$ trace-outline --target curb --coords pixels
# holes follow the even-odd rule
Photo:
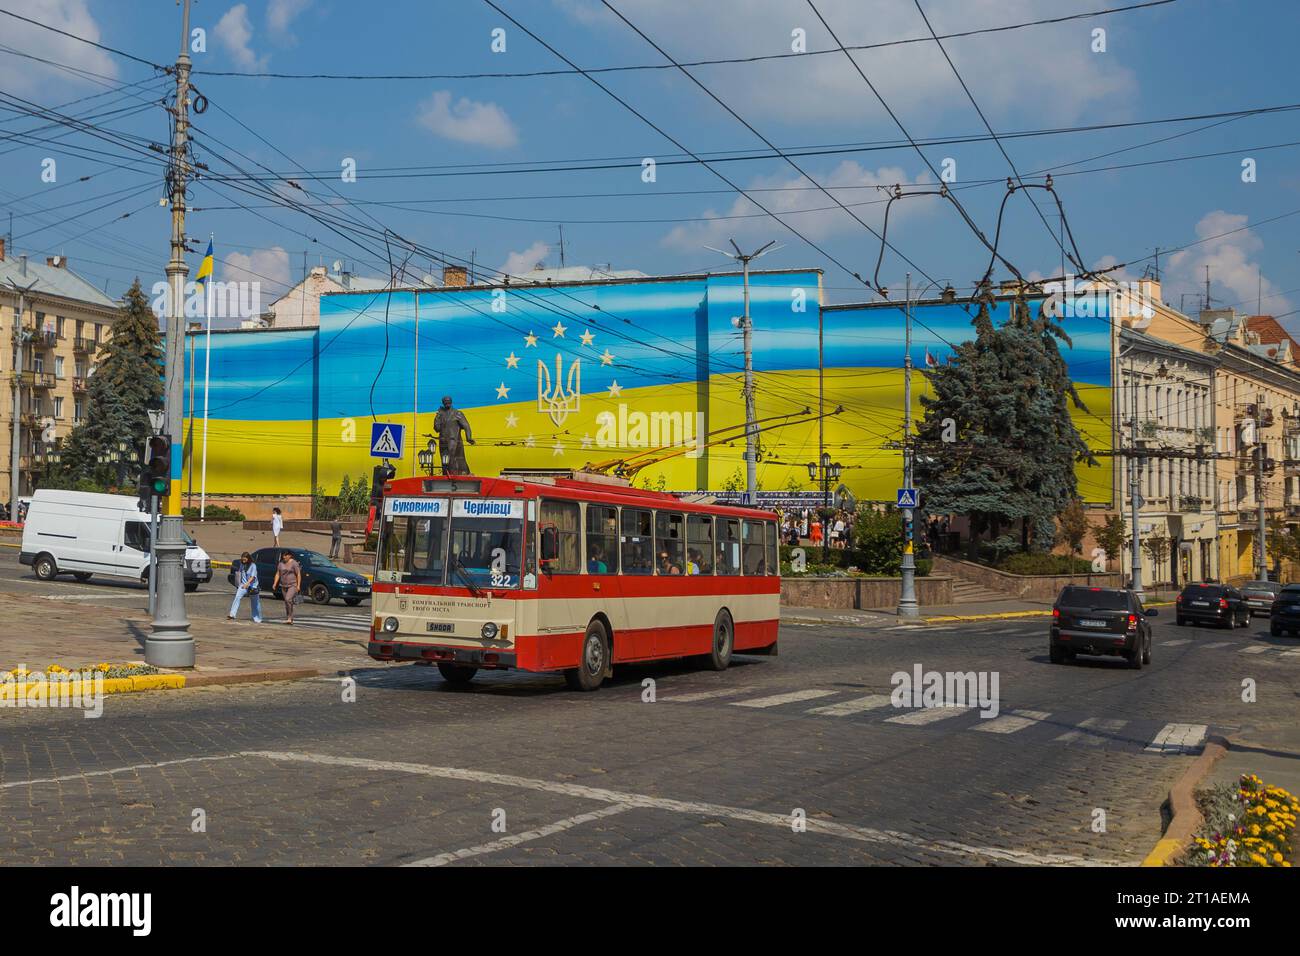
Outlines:
[[[174,690],[186,688],[297,680],[319,676],[322,672],[313,668],[288,668],[257,671],[240,671],[199,674],[187,674],[174,672],[123,678],[103,679],[101,692],[105,695],[160,690]],[[86,691],[95,689],[94,682],[73,681],[35,682],[24,685],[0,685],[0,701],[15,701],[17,697],[13,691],[16,686],[25,686],[25,699],[40,701],[45,700],[50,687],[67,689],[63,696],[82,696],[84,683]]]
[[[925,618],[924,623],[951,623],[956,622],[1041,617],[1051,617],[1051,609],[1042,610],[1002,612],[972,615],[945,615]]]
[[[1210,738],[1201,754],[1170,789],[1168,801],[1173,815],[1164,835],[1141,863],[1143,867],[1172,866],[1172,861],[1184,850],[1191,836],[1201,821],[1201,815],[1194,798],[1195,787],[1206,777],[1215,763],[1224,756],[1229,748],[1228,742],[1222,738]]]

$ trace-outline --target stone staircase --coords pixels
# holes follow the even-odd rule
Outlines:
[[[952,581],[953,603],[961,604],[1007,600],[1010,596],[1006,593],[992,590],[982,585],[959,577],[954,574]]]

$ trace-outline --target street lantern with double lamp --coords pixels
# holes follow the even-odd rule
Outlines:
[[[427,447],[417,453],[417,457],[419,466],[426,474],[432,476],[435,456],[431,448]]]
[[[823,452],[819,462],[807,463],[810,479],[815,482],[819,480],[819,473],[823,494],[823,503],[818,512],[821,520],[823,536],[823,562],[829,562],[829,544],[830,520],[833,514],[830,501],[830,488],[832,483],[839,481],[842,471],[842,464],[832,461],[829,452]]]

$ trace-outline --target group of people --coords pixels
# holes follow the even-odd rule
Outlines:
[[[228,620],[235,620],[245,597],[250,599],[252,619],[254,623],[262,623],[260,594],[261,586],[257,565],[250,552],[244,551],[234,566],[236,590],[228,615]],[[279,590],[285,606],[285,624],[294,625],[294,613],[303,581],[302,567],[290,550],[282,550],[271,586],[272,591]],[[280,538],[285,524],[280,507],[274,507],[271,518],[271,530],[274,547],[281,548]],[[337,557],[341,544],[341,522],[336,518],[331,524],[331,558]]]
[[[829,515],[824,524],[820,513],[810,509],[788,512],[783,516],[781,527],[782,540],[792,546],[797,546],[806,538],[813,546],[820,547],[825,543],[832,549],[847,550],[851,545],[856,516],[854,512],[843,510],[836,510]]]

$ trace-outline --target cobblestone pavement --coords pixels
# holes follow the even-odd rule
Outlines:
[[[1158,624],[1154,664],[1140,672],[1102,661],[1059,667],[1047,662],[1044,622],[997,621],[973,625],[868,631],[820,626],[784,626],[779,658],[736,658],[728,672],[711,673],[680,664],[624,669],[597,694],[574,694],[552,675],[482,674],[468,690],[452,690],[431,667],[376,667],[356,658],[354,703],[339,678],[110,697],[99,720],[68,710],[0,710],[0,863],[179,864],[877,864],[1138,863],[1161,834],[1161,802],[1209,733],[1283,733],[1293,725],[1300,675],[1298,642],[1268,638],[1265,626],[1223,633]],[[996,719],[954,707],[937,719],[889,707],[890,675],[918,664],[928,671],[996,671],[1001,699]],[[1255,680],[1257,703],[1242,703],[1242,680]]]

